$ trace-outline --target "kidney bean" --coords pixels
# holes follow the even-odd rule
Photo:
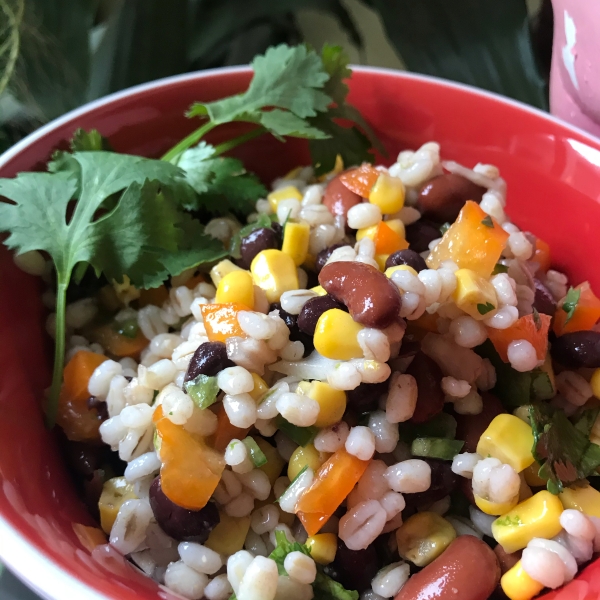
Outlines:
[[[538,279],[533,279],[535,293],[533,307],[540,313],[547,314],[551,316],[554,316],[556,310],[557,304],[552,294],[544,284]]]
[[[487,600],[499,583],[500,575],[500,569],[496,555],[486,543],[473,536],[463,535],[455,539],[442,554],[426,567],[411,577],[396,596],[394,600]]]
[[[347,307],[334,299],[330,294],[325,295],[312,298],[306,302],[298,316],[297,322],[300,330],[309,335],[313,336],[318,320],[322,314],[328,310],[336,308],[347,311]]]
[[[160,483],[160,477],[156,477],[150,488],[149,497],[150,505],[157,522],[163,531],[178,541],[191,541],[202,544],[208,539],[210,533],[220,522],[219,512],[215,504],[210,502],[203,508],[197,511],[186,509],[174,503],[163,493]]]
[[[252,261],[259,252],[269,249],[278,249],[280,245],[280,240],[277,232],[270,228],[265,227],[254,230],[242,239],[240,249],[241,255],[240,266],[245,269],[249,269]]]
[[[353,192],[344,185],[340,179],[340,174],[329,181],[325,189],[323,199],[323,203],[334,216],[342,216],[345,218],[349,209],[362,201],[362,197]]]
[[[401,296],[396,286],[382,273],[376,268],[366,264],[357,262],[337,262],[326,265],[319,274],[319,281],[322,287],[335,299],[346,306],[355,321],[368,327],[382,329],[390,325],[398,316],[401,306]]]
[[[424,423],[443,410],[445,398],[441,385],[443,374],[439,366],[429,357],[419,350],[415,355],[406,372],[411,375],[416,379],[418,392],[416,408],[411,420],[413,423]]]
[[[428,463],[431,469],[431,484],[429,489],[423,492],[408,494],[404,496],[407,504],[416,508],[435,502],[451,494],[456,488],[459,482],[459,476],[452,472],[450,462],[442,460],[418,457]]]
[[[453,222],[467,200],[472,200],[478,203],[482,200],[482,195],[486,192],[486,188],[477,185],[459,174],[445,173],[430,180],[421,188],[416,204],[424,216],[440,222]]]
[[[314,349],[312,335],[309,335],[299,329],[298,324],[298,317],[283,310],[280,303],[274,303],[270,305],[270,311],[278,310],[280,316],[286,324],[290,332],[289,340],[294,341],[300,341],[304,347],[304,357],[308,356]]]
[[[405,265],[412,267],[415,271],[419,272],[427,268],[425,261],[420,254],[410,249],[406,249],[395,252],[388,257],[385,264],[386,269],[394,266]]]
[[[573,368],[596,368],[600,367],[600,332],[594,331],[577,331],[558,336],[551,346],[551,354],[552,358],[566,367]]]
[[[380,397],[388,391],[388,381],[373,384],[365,383],[361,383],[357,388],[346,392],[347,406],[351,409],[360,414],[377,410]]]
[[[194,379],[201,374],[209,376],[216,376],[219,372],[225,368],[235,366],[235,364],[227,357],[226,346],[223,342],[214,341],[212,342],[206,342],[200,345],[194,353],[188,367],[184,381],[188,381]]]
[[[335,579],[347,589],[361,592],[371,588],[371,581],[381,566],[374,544],[372,544],[363,550],[350,550],[341,539],[338,542],[338,546],[334,562],[332,565],[336,576]]]
[[[509,570],[520,560],[522,552],[518,551],[510,554],[506,552],[500,544],[497,544],[493,550],[498,560],[500,568],[502,574],[506,573]]]
[[[441,233],[438,225],[425,219],[419,219],[419,220],[405,227],[405,233],[406,239],[412,250],[418,253],[428,251],[429,245],[430,242],[441,237]]]
[[[461,452],[476,452],[477,445],[481,436],[495,417],[502,413],[506,412],[502,404],[498,398],[489,392],[482,392],[483,404],[483,408],[482,412],[476,415],[467,415],[455,414],[457,426],[456,438],[466,442]]]
[[[335,249],[342,247],[348,244],[340,243],[336,243],[320,251],[317,255],[315,262],[315,270],[318,274],[325,265],[325,264]]]

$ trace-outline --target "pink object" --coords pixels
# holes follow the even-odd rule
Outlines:
[[[509,184],[508,209],[517,224],[536,233],[551,245],[555,265],[580,282],[586,278],[600,291],[600,241],[595,224],[600,222],[600,141],[546,114],[515,102],[465,86],[426,77],[380,69],[355,68],[350,100],[381,135],[393,158],[401,149],[416,147],[429,140],[441,142],[443,155],[470,165],[480,162],[497,164]],[[78,500],[59,453],[54,435],[44,428],[40,408],[43,391],[50,381],[51,348],[43,327],[45,316],[40,297],[41,281],[18,270],[4,247],[0,247],[0,486],[0,559],[43,597],[52,600],[175,600],[178,596],[159,587],[105,545],[94,547],[90,535],[94,524],[84,505]],[[118,150],[156,157],[196,126],[182,115],[195,99],[209,101],[244,90],[252,74],[247,68],[232,68],[173,78],[128,90],[83,107],[44,127],[0,157],[0,176],[7,177],[42,165],[58,145],[63,146],[76,127],[98,128]],[[267,180],[309,160],[306,142],[294,140],[283,145],[265,135],[242,147],[237,155]],[[600,563],[587,568],[566,588],[548,596],[556,600],[592,600],[600,597]],[[222,137],[240,129],[232,126]]]
[[[553,114],[595,135],[600,136],[600,5],[592,0],[552,0],[554,11],[554,38],[550,85],[550,107]]]

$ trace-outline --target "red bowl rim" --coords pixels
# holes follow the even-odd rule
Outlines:
[[[89,600],[114,600],[92,588],[56,565],[53,560],[28,541],[0,515],[0,560],[39,595],[49,600],[62,600],[73,597]],[[252,69],[248,66],[234,66],[206,70],[199,72],[168,77],[125,89],[93,101],[73,110],[43,126],[0,155],[0,169],[16,156],[61,126],[89,112],[122,99],[184,82],[200,80],[224,73],[247,73]],[[585,138],[594,146],[600,145],[600,138],[595,136],[548,113],[515,100],[465,84],[451,81],[436,77],[411,73],[394,69],[353,65],[352,70],[357,71],[395,77],[404,80],[429,83],[441,87],[455,89],[486,100],[508,105],[559,126],[567,133],[573,133]]]

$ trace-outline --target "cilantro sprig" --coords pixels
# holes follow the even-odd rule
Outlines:
[[[581,294],[581,290],[576,288],[570,287],[564,299],[564,301],[561,307],[563,311],[567,314],[565,324],[568,323],[573,316],[579,302]]]

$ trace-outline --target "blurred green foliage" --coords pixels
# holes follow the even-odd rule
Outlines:
[[[341,0],[134,0],[0,0],[0,150],[36,127],[88,101],[129,86],[170,75],[219,66],[248,63],[256,54],[277,43],[299,44],[303,40],[296,16],[298,10],[312,8],[334,16],[358,49],[363,45],[360,29]],[[391,44],[410,70],[453,79],[504,94],[542,108],[547,108],[547,80],[540,72],[532,43],[531,23],[525,0],[360,0],[379,13]]]

